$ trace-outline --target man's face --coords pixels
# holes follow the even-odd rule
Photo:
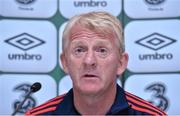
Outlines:
[[[66,53],[61,56],[62,63],[64,67],[65,72],[69,74],[71,76],[73,83],[73,88],[83,94],[91,94],[91,95],[99,93],[115,86],[116,84],[116,75],[122,73],[126,67],[127,61],[127,56],[121,55],[119,53],[118,48],[116,43],[115,45],[115,38],[111,35],[104,35],[98,34],[90,30],[84,29],[76,31],[74,31],[70,37],[70,41],[66,49]],[[124,64],[123,62],[125,62],[125,66]]]

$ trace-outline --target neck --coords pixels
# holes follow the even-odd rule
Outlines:
[[[116,95],[116,84],[114,85],[111,86],[113,87],[109,87],[109,89],[101,93],[97,93],[96,95],[90,95],[92,96],[81,94],[80,94],[74,90],[74,103],[76,108],[80,114],[87,115],[105,115],[109,110],[114,102]]]

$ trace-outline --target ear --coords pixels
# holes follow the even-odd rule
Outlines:
[[[117,69],[117,74],[120,75],[125,71],[127,67],[128,61],[129,58],[127,53],[124,52],[124,54],[123,52],[119,59],[118,70]]]
[[[67,61],[65,60],[67,60],[64,53],[63,52],[60,56],[61,63],[63,67],[63,71],[67,74],[68,74]]]

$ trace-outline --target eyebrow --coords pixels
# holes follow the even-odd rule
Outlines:
[[[70,43],[74,46],[75,45],[79,46],[77,45],[84,45],[84,42],[80,41],[73,41]]]
[[[109,40],[107,39],[100,39],[102,40],[97,40],[97,43],[96,41],[95,46],[103,46],[101,45],[111,47],[113,46],[111,42],[109,41],[103,41],[105,40]],[[80,40],[75,41],[77,40],[71,42],[72,47],[73,46],[86,45],[86,44],[87,43]]]
[[[97,45],[105,45],[103,44],[107,45],[110,45],[110,42],[108,41],[97,41]],[[107,39],[106,38],[106,40],[107,40]]]
[[[112,43],[111,43],[108,41],[101,41],[97,42],[96,46],[106,47],[110,49],[112,49],[113,46]]]

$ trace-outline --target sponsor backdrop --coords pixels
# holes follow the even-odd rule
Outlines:
[[[59,56],[62,53],[61,46],[62,33],[69,18],[76,14],[92,11],[107,11],[118,17],[123,22],[126,50],[129,54],[129,61],[128,68],[122,76],[118,78],[118,84],[126,90],[135,94],[149,101],[171,115],[180,115],[180,91],[180,51],[179,53],[180,45],[180,0],[0,0],[0,105],[0,115],[11,114],[15,109],[15,108],[28,92],[31,85],[35,82],[40,82],[42,86],[41,90],[28,97],[27,101],[18,112],[18,114],[22,114],[27,110],[44,102],[58,95],[68,91],[73,86],[69,76],[63,72]]]

